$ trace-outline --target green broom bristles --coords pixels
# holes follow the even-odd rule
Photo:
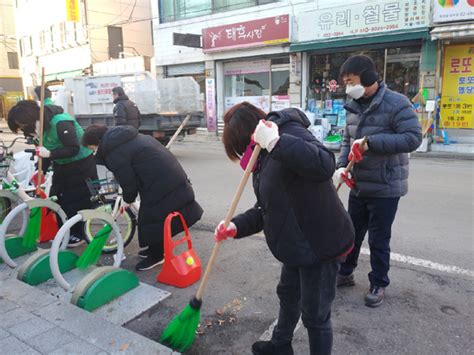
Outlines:
[[[33,208],[30,212],[29,220],[28,223],[27,228],[23,236],[22,246],[25,248],[31,248],[35,246],[40,236],[41,218],[41,210],[43,209],[39,208]]]
[[[200,319],[200,310],[202,302],[194,297],[190,302],[168,325],[163,332],[161,337],[160,342],[178,351],[183,352],[190,348],[193,343]]]
[[[89,244],[76,263],[76,267],[80,269],[85,269],[91,265],[96,264],[100,257],[102,253],[103,248],[110,235],[112,228],[109,224],[105,224],[103,228],[99,230],[90,244]]]

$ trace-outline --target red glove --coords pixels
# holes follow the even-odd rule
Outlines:
[[[349,161],[353,160],[357,163],[363,160],[363,156],[362,155],[368,148],[367,144],[363,144],[363,139],[358,139],[353,142],[348,158]]]
[[[343,172],[340,175],[340,177],[349,188],[351,189],[355,188],[356,184],[355,180],[354,178],[349,176],[349,173]]]
[[[231,221],[226,229],[223,222],[225,221],[221,221],[218,225],[215,230],[215,238],[217,242],[220,242],[230,237],[230,238],[234,238],[237,234],[237,230],[236,225],[232,222]]]

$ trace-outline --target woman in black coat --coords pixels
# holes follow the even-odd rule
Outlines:
[[[222,240],[228,237],[242,238],[263,231],[268,245],[273,254],[283,265],[277,292],[280,302],[278,321],[270,341],[253,343],[252,350],[254,354],[293,354],[291,343],[294,330],[300,316],[308,331],[311,354],[325,355],[332,352],[332,330],[330,316],[331,304],[335,297],[336,279],[340,262],[353,247],[354,232],[350,218],[338,197],[331,179],[335,169],[334,155],[319,142],[314,137],[307,129],[310,123],[306,116],[297,109],[287,109],[267,115],[262,111],[249,103],[244,102],[235,106],[225,114],[223,140],[227,154],[231,160],[240,160],[244,169],[255,143],[259,144],[262,150],[253,172],[253,185],[257,200],[256,205],[244,213],[235,217],[227,229],[220,223],[216,229],[216,240]]]
[[[138,133],[137,129],[131,126],[121,126],[110,128],[100,125],[92,125],[85,130],[83,144],[96,151],[96,159],[98,164],[104,165],[113,173],[123,190],[123,198],[126,203],[133,203],[139,193],[141,198],[138,220],[139,246],[148,248],[139,252],[139,256],[146,258],[136,265],[137,270],[148,270],[162,263],[164,256],[164,244],[163,239],[164,221],[169,214],[176,211],[182,214],[188,226],[195,224],[202,216],[203,210],[195,200],[194,192],[185,172],[173,154],[152,137]],[[180,219],[173,219],[172,230],[173,235],[183,231]]]

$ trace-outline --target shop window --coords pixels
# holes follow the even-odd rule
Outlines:
[[[386,73],[385,80],[387,87],[394,91],[401,93],[411,99],[418,93],[419,79],[420,48],[418,45],[414,47],[391,48],[387,50],[386,67]]]
[[[159,0],[160,16],[160,20],[162,23],[175,21],[183,19],[197,17],[213,13],[233,10],[276,2],[279,0]]]
[[[280,65],[272,66],[270,60],[260,60],[249,62],[234,62],[225,65],[224,70],[225,75],[224,84],[225,110],[240,102],[246,101],[258,107],[266,112],[289,107],[289,65]]]
[[[311,57],[310,62],[310,83],[308,88],[307,105],[308,110],[316,113],[320,116],[333,117],[341,122],[344,122],[345,112],[343,108],[344,103],[347,98],[345,91],[345,86],[340,82],[339,73],[340,68],[344,62],[352,55],[363,54],[372,58],[380,75],[380,79],[384,80],[388,88],[401,93],[411,99],[418,91],[418,85],[420,54],[421,45],[382,49],[373,49],[362,51],[351,51],[338,53],[324,54],[317,54]]]

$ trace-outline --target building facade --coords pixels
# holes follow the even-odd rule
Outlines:
[[[292,91],[300,93],[299,82],[293,81],[292,68],[299,71],[299,64],[294,63],[289,52],[292,27],[292,18],[300,8],[302,12],[310,3],[306,1],[282,1],[264,0],[228,1],[192,0],[180,1],[184,7],[180,7],[177,0],[160,0],[152,2],[156,70],[158,77],[174,77],[182,75],[192,75],[200,84],[210,130],[215,130],[217,123],[221,122],[225,110],[233,104],[247,100],[267,111],[300,104],[299,100],[291,103]],[[202,48],[193,48],[174,44],[175,34],[202,36]],[[174,15],[170,15],[170,9],[174,9]],[[316,5],[322,1],[312,1]]]
[[[20,74],[16,35],[14,17],[14,4],[13,0],[0,0],[0,118],[5,118],[8,110],[16,102],[22,98],[23,93],[22,82]]]
[[[389,87],[406,95],[414,100],[422,88],[425,96],[432,98],[436,97],[437,44],[430,39],[432,16],[430,0],[377,0],[367,1],[353,0],[279,1],[262,4],[257,1],[239,2],[226,1],[221,3],[205,0],[185,0],[181,8],[176,0],[151,1],[154,20],[155,59],[158,76],[165,77],[192,75],[201,83],[201,91],[205,99],[210,128],[214,128],[216,119],[220,122],[226,109],[233,104],[245,100],[253,103],[267,111],[295,106],[329,117],[333,120],[344,122],[343,103],[345,99],[344,89],[338,81],[338,72],[341,64],[352,54],[367,54],[373,58],[382,77]],[[202,35],[202,48],[191,48],[176,44],[175,34]],[[287,24],[286,33],[283,24]]]
[[[150,11],[150,2],[146,0],[129,1],[121,0],[49,0],[46,6],[44,1],[34,0],[15,0],[15,15],[17,26],[17,35],[20,51],[20,67],[25,89],[25,96],[31,96],[31,88],[40,84],[40,70],[44,67],[47,82],[60,81],[67,77],[92,74],[93,64],[115,59],[134,56],[152,57],[153,53]]]

